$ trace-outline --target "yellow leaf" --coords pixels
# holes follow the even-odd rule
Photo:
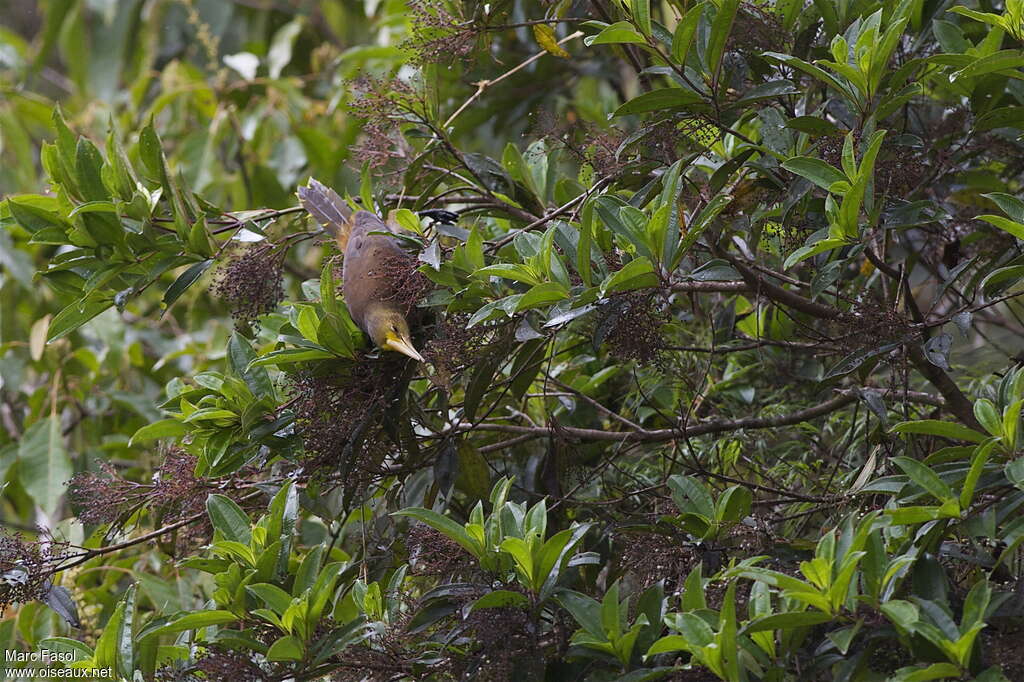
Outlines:
[[[32,326],[30,333],[30,355],[33,361],[39,361],[43,354],[45,348],[51,316],[48,314],[35,322]]]
[[[535,24],[532,28],[536,41],[542,48],[552,55],[565,58],[569,58],[570,54],[559,45],[556,39],[554,30],[551,26],[544,24]]]

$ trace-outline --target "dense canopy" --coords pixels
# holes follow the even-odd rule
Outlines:
[[[97,668],[114,680],[445,680],[1010,681],[1024,680],[1024,460],[1021,441],[1024,241],[1024,0],[495,0],[327,0],[12,0],[0,16],[0,600],[7,668]],[[367,268],[408,323],[422,362],[373,344],[346,305],[336,217],[355,208],[376,213],[403,248]]]

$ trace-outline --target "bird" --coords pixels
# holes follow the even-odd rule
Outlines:
[[[420,362],[426,361],[413,345],[408,319],[402,306],[395,299],[395,284],[386,271],[385,265],[394,258],[407,258],[407,253],[386,223],[373,213],[366,210],[353,211],[338,194],[312,177],[307,186],[298,188],[298,196],[303,206],[335,239],[344,254],[342,291],[345,303],[353,320],[370,338],[376,347],[382,350],[400,353]]]

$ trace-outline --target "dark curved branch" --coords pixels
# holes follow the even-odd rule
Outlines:
[[[760,429],[794,425],[828,414],[844,407],[858,399],[854,394],[844,392],[821,404],[785,415],[769,417],[750,417],[731,420],[714,420],[680,429],[672,429],[612,431],[560,425],[556,428],[545,426],[526,426],[490,423],[466,424],[455,427],[454,432],[476,431],[491,431],[540,437],[565,435],[581,440],[619,442],[626,441],[663,442],[675,439],[747,429]]]

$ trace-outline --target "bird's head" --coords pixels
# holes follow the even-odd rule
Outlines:
[[[424,359],[412,344],[409,327],[404,315],[400,311],[390,307],[380,306],[373,306],[366,314],[366,321],[367,331],[375,345],[383,350],[396,351],[423,363]]]

